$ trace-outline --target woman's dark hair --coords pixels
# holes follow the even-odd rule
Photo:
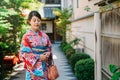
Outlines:
[[[31,11],[28,16],[28,21],[30,21],[33,16],[35,16],[39,18],[41,21],[41,14],[40,16],[39,12],[35,11]]]

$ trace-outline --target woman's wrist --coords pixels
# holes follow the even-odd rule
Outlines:
[[[48,58],[50,56],[50,52],[45,52],[46,57]]]

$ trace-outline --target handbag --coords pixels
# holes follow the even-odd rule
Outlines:
[[[54,63],[53,61],[53,64],[47,67],[48,76],[48,80],[54,80],[59,77],[59,75],[57,67]]]

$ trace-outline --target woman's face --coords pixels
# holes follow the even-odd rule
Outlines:
[[[34,16],[33,16],[29,22],[30,26],[31,24],[31,29],[35,31],[39,30],[39,29],[41,25],[41,21],[38,17]]]

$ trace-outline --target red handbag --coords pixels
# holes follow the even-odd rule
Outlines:
[[[58,69],[57,68],[55,64],[54,66],[54,62],[53,64],[47,67],[48,75],[48,80],[54,80],[59,77]]]

